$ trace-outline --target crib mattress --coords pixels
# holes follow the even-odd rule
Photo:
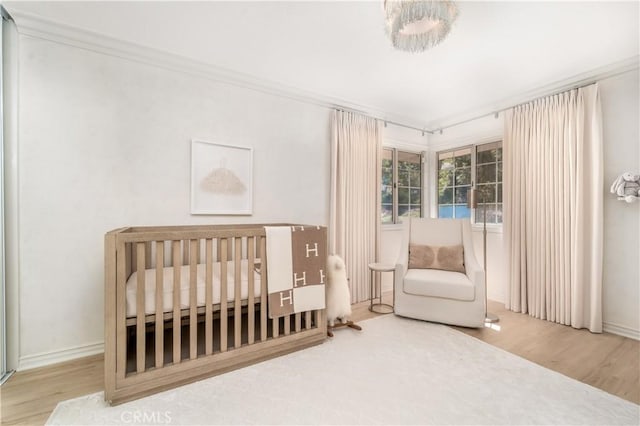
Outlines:
[[[156,269],[145,269],[145,314],[152,314],[156,312],[155,304],[156,290]],[[137,316],[137,280],[138,272],[133,272],[127,281],[126,286],[126,317],[133,317]],[[173,312],[173,285],[174,267],[164,267],[163,272],[163,312]],[[189,308],[190,294],[190,265],[183,265],[180,271],[180,303],[181,309]],[[205,306],[206,264],[197,264],[197,307]],[[235,300],[235,262],[227,261],[227,302]],[[213,267],[212,299],[214,304],[220,303],[220,274],[221,266],[220,262],[214,262]],[[245,301],[248,297],[248,261],[244,258],[241,262],[241,298]],[[252,270],[254,277],[254,297],[259,298],[261,294],[260,274]]]

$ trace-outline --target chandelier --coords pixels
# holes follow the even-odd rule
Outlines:
[[[444,0],[384,0],[384,8],[386,24],[386,31],[393,45],[397,49],[412,52],[421,52],[442,42],[449,32],[453,23],[458,15],[458,9],[454,1]]]

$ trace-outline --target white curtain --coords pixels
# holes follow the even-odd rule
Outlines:
[[[513,108],[506,112],[503,147],[504,153],[504,227],[508,262],[507,308],[517,312],[528,313],[534,317],[602,333],[602,255],[603,233],[603,159],[602,120],[598,86],[594,85],[555,95]]]
[[[368,263],[377,261],[379,248],[380,222],[381,138],[382,132],[378,121],[372,118],[348,112],[335,111],[332,122],[331,161],[331,192],[329,242],[329,254],[338,254],[344,259],[349,280],[352,304],[369,299],[370,291]]]

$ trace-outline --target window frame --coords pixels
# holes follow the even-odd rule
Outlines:
[[[499,144],[504,154],[503,144],[503,140],[497,138],[477,143],[464,145],[443,149],[435,152],[434,163],[435,164],[434,171],[434,208],[432,209],[437,219],[439,216],[439,171],[440,173],[439,164],[440,155],[448,153],[467,149],[471,149],[471,184],[470,188],[477,188],[477,159],[478,147],[486,145]],[[476,213],[480,208],[479,206],[477,209],[471,209],[470,218],[471,224],[475,226],[482,226],[484,222],[477,222]],[[502,229],[504,221],[504,217],[501,223],[486,223],[487,228],[491,228]],[[502,179],[495,185],[502,184],[502,191],[504,187],[503,181],[504,177],[504,161],[502,156],[501,163],[503,164],[502,175]],[[504,194],[502,197],[503,211],[504,213]],[[498,204],[497,200],[491,204]],[[455,180],[454,185],[455,188]],[[455,198],[454,203],[455,206]]]
[[[393,146],[383,146],[382,150],[388,150],[392,152],[392,180],[391,184],[392,190],[392,221],[387,223],[382,222],[382,215],[380,215],[380,222],[382,227],[391,227],[401,223],[398,213],[399,206],[398,199],[398,182],[399,178],[398,167],[398,153],[400,152],[415,155],[419,155],[420,159],[420,172],[421,176],[420,183],[420,217],[425,217],[425,211],[426,177],[425,173],[426,163],[426,151],[416,151]],[[382,161],[379,168],[382,174]],[[380,206],[382,209],[382,198],[380,201]],[[382,179],[381,184],[380,191],[382,191]]]

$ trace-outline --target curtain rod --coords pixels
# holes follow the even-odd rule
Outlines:
[[[393,121],[371,115],[361,111],[356,110],[343,107],[334,107],[333,109],[337,111],[346,112],[356,113],[368,116],[377,120],[383,122],[385,127],[389,124],[421,132],[423,136],[426,134],[433,134],[434,132],[425,128],[420,128],[413,126]]]
[[[516,104],[476,116],[450,124],[432,129],[423,128],[419,128],[401,123],[370,115],[364,112],[344,107],[334,107],[335,111],[340,111],[357,113],[369,116],[379,121],[383,121],[385,126],[389,124],[421,132],[423,134],[433,134],[438,133],[442,134],[443,130],[458,126],[487,116],[494,115],[497,119],[499,114],[507,110],[533,102],[551,96],[568,91],[588,86],[592,84],[618,76],[637,69],[637,67],[626,69],[598,78],[593,78],[567,87],[562,89],[556,89],[545,94]]]
[[[433,134],[439,132],[441,135],[443,130],[447,129],[479,119],[493,114],[497,119],[499,114],[507,110],[533,102],[551,96],[568,91],[589,86],[603,80],[615,77],[637,69],[636,67],[631,69],[627,69],[611,74],[601,78],[596,78],[585,81],[587,82],[578,83],[563,89],[557,89],[548,93],[520,103],[511,106],[496,110],[480,115],[444,126],[433,129],[428,133]]]

